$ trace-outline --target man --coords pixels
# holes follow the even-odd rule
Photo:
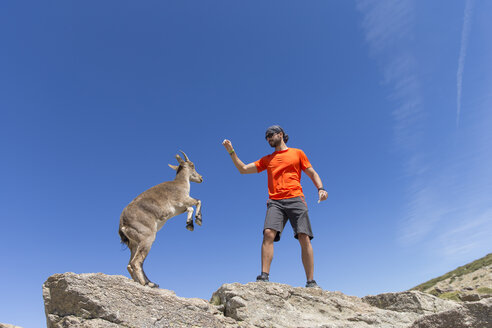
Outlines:
[[[313,278],[314,272],[314,262],[311,241],[313,235],[308,215],[308,209],[305,201],[300,182],[301,178],[301,171],[305,172],[311,179],[318,190],[319,202],[327,199],[328,195],[319,176],[313,168],[302,150],[287,147],[288,136],[280,126],[275,125],[268,128],[265,135],[267,142],[276,150],[271,154],[263,157],[257,161],[246,165],[238,157],[230,141],[225,139],[222,143],[229,153],[234,164],[241,174],[258,173],[267,169],[269,198],[267,202],[267,211],[264,225],[261,258],[262,270],[256,281],[269,281],[269,273],[274,251],[273,243],[279,241],[285,224],[289,220],[294,231],[294,237],[299,240],[302,252],[302,260],[307,280],[306,287],[319,287]]]

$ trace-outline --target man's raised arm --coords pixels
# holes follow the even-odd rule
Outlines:
[[[233,147],[231,142],[229,140],[225,139],[222,143],[230,155],[233,162],[236,167],[241,174],[245,174],[258,173],[256,166],[254,163],[244,164],[238,157]]]

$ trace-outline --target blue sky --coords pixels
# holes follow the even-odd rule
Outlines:
[[[484,1],[145,1],[27,1],[5,0],[0,3],[0,152],[0,215],[2,226],[0,322],[38,328],[45,324],[41,285],[51,274],[99,272],[129,276],[126,270],[129,252],[120,246],[117,232],[120,212],[135,196],[154,185],[175,177],[168,165],[180,148],[186,152],[206,181],[192,185],[191,195],[203,201],[203,225],[190,232],[185,229],[185,214],[171,219],[159,233],[144,266],[150,279],[182,296],[208,299],[223,283],[252,281],[259,272],[261,235],[267,200],[266,174],[239,175],[220,142],[230,138],[241,160],[250,163],[273,151],[263,138],[266,127],[280,123],[290,136],[288,146],[303,149],[329,192],[329,200],[317,205],[317,191],[307,176],[302,179],[314,231],[315,279],[325,289],[358,296],[405,290],[491,252],[492,216],[492,46],[490,42],[492,3]],[[288,225],[280,243],[276,244],[270,280],[302,287],[305,282],[298,245]]]

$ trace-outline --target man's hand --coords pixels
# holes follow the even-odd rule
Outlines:
[[[318,197],[319,195],[318,203],[327,199],[328,195],[327,191],[323,189],[323,184],[319,176],[315,170],[314,171],[313,167],[310,167],[303,171],[310,177],[314,184],[317,189],[318,187]]]
[[[319,190],[319,198],[318,203],[322,202],[320,201],[324,201],[328,198],[328,194],[326,190]]]
[[[231,142],[227,139],[225,139],[222,143],[230,155],[233,162],[236,167],[241,174],[245,174],[258,173],[256,166],[254,162],[246,165],[240,160],[235,152]]]
[[[234,150],[231,142],[227,139],[225,139],[222,143],[227,151],[230,153]]]

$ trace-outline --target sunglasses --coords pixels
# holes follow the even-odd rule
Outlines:
[[[273,133],[270,133],[266,134],[265,140],[266,139],[268,139],[277,134],[279,133],[277,132]]]

